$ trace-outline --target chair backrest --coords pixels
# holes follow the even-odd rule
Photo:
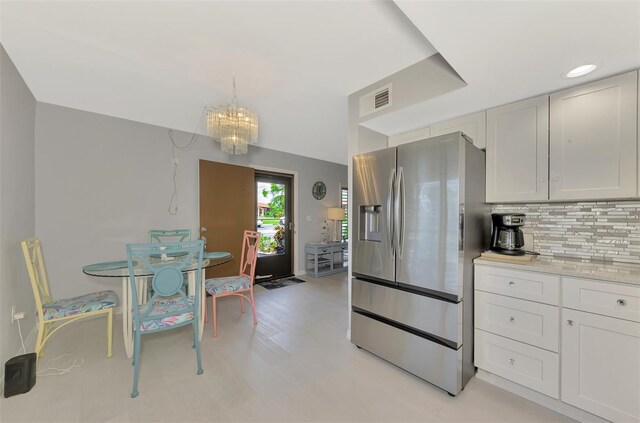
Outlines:
[[[258,250],[261,234],[258,232],[246,230],[244,231],[240,267],[240,275],[246,275],[250,277],[252,284],[253,284],[255,277],[255,271],[258,254]]]
[[[146,305],[134,308],[134,322],[137,326],[141,321],[178,315],[191,310],[197,317],[198,301],[194,301],[190,306],[183,289],[184,283],[183,271],[196,271],[196,281],[200,281],[202,277],[202,265],[204,245],[202,240],[189,241],[165,243],[127,244],[126,248],[132,295],[132,298],[138,298],[135,276],[136,272],[152,275],[153,295]],[[156,315],[150,316],[155,300],[159,297],[168,297],[176,295],[176,305],[170,314],[160,316]],[[199,298],[200,292],[200,283],[195,283],[195,299]]]
[[[162,230],[152,229],[148,231],[148,242],[151,243],[180,242],[191,239],[191,233],[190,229],[184,229]]]
[[[39,319],[42,319],[43,314],[42,305],[51,302],[51,295],[49,289],[46,272],[45,268],[39,239],[34,238],[21,241],[22,249],[33,292]]]

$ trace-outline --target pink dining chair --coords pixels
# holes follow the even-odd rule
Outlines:
[[[253,288],[254,284],[256,263],[258,255],[258,250],[261,233],[252,231],[244,230],[239,276],[232,276],[207,279],[205,283],[205,289],[207,293],[211,295],[212,301],[213,337],[217,337],[217,323],[216,302],[217,298],[234,295],[240,297],[242,314],[245,310],[244,300],[248,301],[252,308],[254,326],[257,325],[257,321]]]

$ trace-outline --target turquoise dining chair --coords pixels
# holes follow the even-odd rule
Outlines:
[[[152,229],[148,231],[148,242],[151,243],[155,242],[159,243],[168,242],[180,242],[191,239],[191,233],[190,229],[182,229],[164,230]]]
[[[191,239],[191,229],[176,229],[166,230],[156,229],[152,229],[148,231],[148,242],[153,243],[180,242]],[[148,296],[148,284],[144,284],[142,296],[146,299]],[[188,282],[185,274],[185,286]]]
[[[196,281],[202,281],[203,240],[169,243],[127,244],[126,249],[132,298],[137,298],[134,267],[142,268],[151,275],[151,282],[153,289],[153,293],[147,304],[133,305],[134,357],[134,377],[131,398],[139,396],[138,384],[140,361],[141,335],[174,329],[192,324],[194,337],[193,346],[196,350],[197,370],[198,375],[202,374],[201,359],[198,332],[198,316],[200,292],[200,283],[195,283],[195,296],[186,296],[183,287],[183,272],[196,268]]]

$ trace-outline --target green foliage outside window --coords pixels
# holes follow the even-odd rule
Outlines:
[[[271,200],[269,203],[269,210],[265,211],[265,216],[270,217],[279,218],[284,216],[285,199],[285,195],[284,190],[285,186],[281,184],[270,183],[270,189],[263,188],[262,193],[262,197],[269,197],[271,194]]]

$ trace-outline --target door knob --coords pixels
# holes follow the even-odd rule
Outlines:
[[[203,227],[200,228],[200,231],[203,233],[207,232],[207,228],[203,226]]]

